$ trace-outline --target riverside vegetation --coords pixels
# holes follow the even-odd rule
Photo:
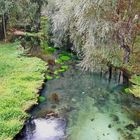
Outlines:
[[[39,90],[40,89],[44,79],[44,72],[46,68],[46,66],[45,62],[44,62],[39,59],[34,57],[32,58],[26,57],[22,55],[22,51],[18,44],[12,43],[14,44],[1,44],[0,47],[0,140],[9,140],[13,138],[21,129],[23,126],[23,124],[29,115],[24,112],[28,109],[33,105],[37,103],[38,94],[37,94]]]

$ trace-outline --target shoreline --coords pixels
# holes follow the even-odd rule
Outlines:
[[[23,51],[19,48],[19,44],[15,43],[10,43],[8,44],[1,44],[0,47],[0,59],[1,57],[0,66],[0,74],[1,72],[0,79],[1,83],[0,88],[0,103],[1,101],[0,110],[0,139],[3,140],[10,140],[14,138],[16,134],[18,134],[21,130],[24,125],[25,122],[30,115],[28,112],[35,104],[38,104],[38,99],[40,91],[41,91],[44,84],[45,78],[45,72],[47,68],[47,64],[40,59],[35,57],[30,58],[22,55]]]

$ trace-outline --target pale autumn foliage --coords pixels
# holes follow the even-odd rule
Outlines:
[[[83,69],[93,71],[97,70],[106,69],[107,64],[109,63],[117,66],[121,65],[122,61],[123,61],[122,57],[123,57],[122,51],[120,46],[126,44],[131,46],[133,42],[133,38],[135,34],[134,27],[135,29],[135,23],[138,19],[136,13],[138,12],[136,11],[131,15],[128,9],[124,10],[124,5],[126,9],[132,7],[128,7],[128,2],[124,0],[124,4],[119,0],[107,0],[109,1],[103,0],[48,0],[48,14],[50,21],[51,19],[52,26],[53,38],[53,42],[58,46],[62,46],[62,42],[66,38],[68,33],[70,38],[73,43],[73,47],[72,49],[76,51],[79,55],[82,60],[80,63]],[[120,7],[120,13],[117,13],[117,8]],[[128,22],[129,16],[131,16],[129,21]]]

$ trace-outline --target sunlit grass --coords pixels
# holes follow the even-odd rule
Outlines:
[[[4,45],[0,45],[0,140],[8,140],[13,138],[20,130],[23,126],[23,124],[25,120],[28,116],[25,112],[30,107],[37,102],[37,100],[38,94],[36,94],[42,83],[44,78],[44,72],[46,68],[44,62],[37,58],[31,58],[23,56],[21,56],[22,52],[21,48],[16,44],[2,44]]]

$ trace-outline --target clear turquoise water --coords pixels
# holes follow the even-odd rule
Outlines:
[[[120,89],[124,86],[118,84],[114,79],[109,83],[106,76],[101,78],[99,74],[85,72],[85,73],[75,69],[71,69],[64,74],[60,79],[56,79],[48,81],[45,88],[41,94],[47,98],[46,102],[42,103],[35,108],[32,112],[32,116],[37,119],[45,118],[50,110],[58,114],[59,118],[63,118],[67,120],[65,130],[61,131],[65,133],[65,137],[57,138],[52,139],[52,140],[140,140],[140,101],[136,99],[130,95],[123,94]],[[59,102],[56,102],[51,98],[54,93],[58,95],[59,98]],[[48,128],[44,126],[44,130],[41,135],[49,135]],[[34,138],[33,140],[46,140],[43,139]],[[28,132],[33,130],[28,130],[27,134],[28,136]],[[35,127],[33,131],[35,132]],[[51,140],[51,139],[46,139],[47,140]]]

